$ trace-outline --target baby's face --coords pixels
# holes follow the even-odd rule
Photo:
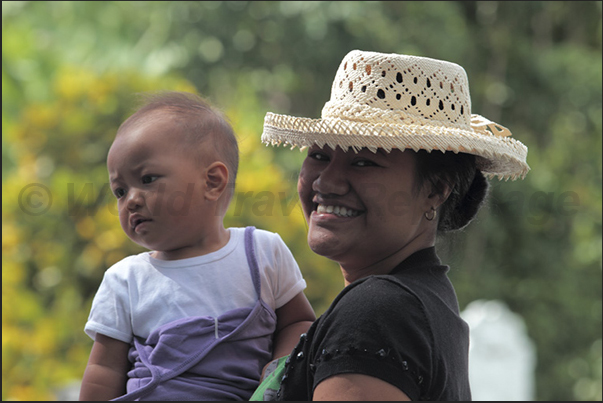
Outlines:
[[[107,164],[111,188],[117,200],[121,226],[131,240],[151,250],[175,253],[180,250],[190,250],[192,245],[197,244],[205,238],[204,225],[210,216],[216,213],[205,202],[204,192],[206,184],[203,180],[205,165],[194,157],[195,153],[186,150],[176,142],[183,141],[183,137],[167,115],[159,113],[143,119],[138,123],[127,128],[117,136],[108,154]]]

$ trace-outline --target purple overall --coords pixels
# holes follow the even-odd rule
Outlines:
[[[258,297],[256,304],[251,308],[240,308],[229,311],[217,318],[209,317],[191,317],[173,321],[154,330],[146,340],[135,337],[128,356],[134,367],[128,372],[127,393],[113,400],[121,400],[192,400],[203,401],[248,400],[258,385],[262,367],[271,360],[272,337],[276,326],[276,316],[273,310],[262,301],[260,275],[253,245],[253,226],[245,229],[245,247],[252,280]]]

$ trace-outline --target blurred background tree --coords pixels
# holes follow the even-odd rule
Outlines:
[[[467,69],[475,112],[506,125],[529,149],[528,162],[532,169],[524,181],[493,183],[489,204],[467,230],[439,239],[439,252],[449,265],[462,308],[475,299],[500,299],[525,319],[529,335],[537,346],[536,400],[601,400],[601,228],[601,111],[601,59],[602,29],[600,1],[510,2],[242,2],[8,2],[2,2],[2,268],[2,400],[61,400],[60,389],[81,378],[92,342],[83,332],[91,301],[105,269],[126,255],[142,250],[126,238],[118,224],[114,201],[107,190],[106,153],[119,124],[133,111],[136,93],[166,89],[198,92],[223,110],[230,118],[241,142],[241,163],[235,197],[226,220],[230,226],[254,225],[279,233],[295,254],[308,282],[307,294],[319,315],[343,287],[337,265],[313,254],[306,245],[306,227],[297,202],[295,182],[304,153],[259,144],[265,111],[319,118],[339,62],[352,49],[411,54],[455,61]]]

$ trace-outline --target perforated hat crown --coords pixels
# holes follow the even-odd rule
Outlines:
[[[266,113],[262,141],[268,144],[283,144],[303,148],[316,144],[321,147],[327,145],[334,149],[338,146],[345,150],[368,148],[375,152],[379,147],[388,151],[394,148],[420,150],[418,149],[460,152],[476,155],[477,166],[485,175],[508,179],[524,178],[530,168],[526,163],[527,147],[511,137],[511,133],[508,129],[481,116],[471,113],[471,102],[467,75],[462,67],[454,63],[423,57],[394,54],[387,54],[354,50],[347,54],[340,65],[331,88],[331,98],[323,107],[321,120]]]

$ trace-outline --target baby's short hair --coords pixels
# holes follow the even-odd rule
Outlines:
[[[230,198],[234,192],[239,160],[238,142],[228,118],[221,112],[200,96],[188,92],[170,91],[142,94],[142,104],[118,129],[118,135],[130,126],[144,119],[150,112],[163,111],[171,115],[176,123],[180,128],[185,140],[182,146],[187,150],[195,150],[203,142],[209,140],[215,149],[216,153],[229,170],[229,187],[228,191]],[[199,151],[199,156],[203,155]]]

